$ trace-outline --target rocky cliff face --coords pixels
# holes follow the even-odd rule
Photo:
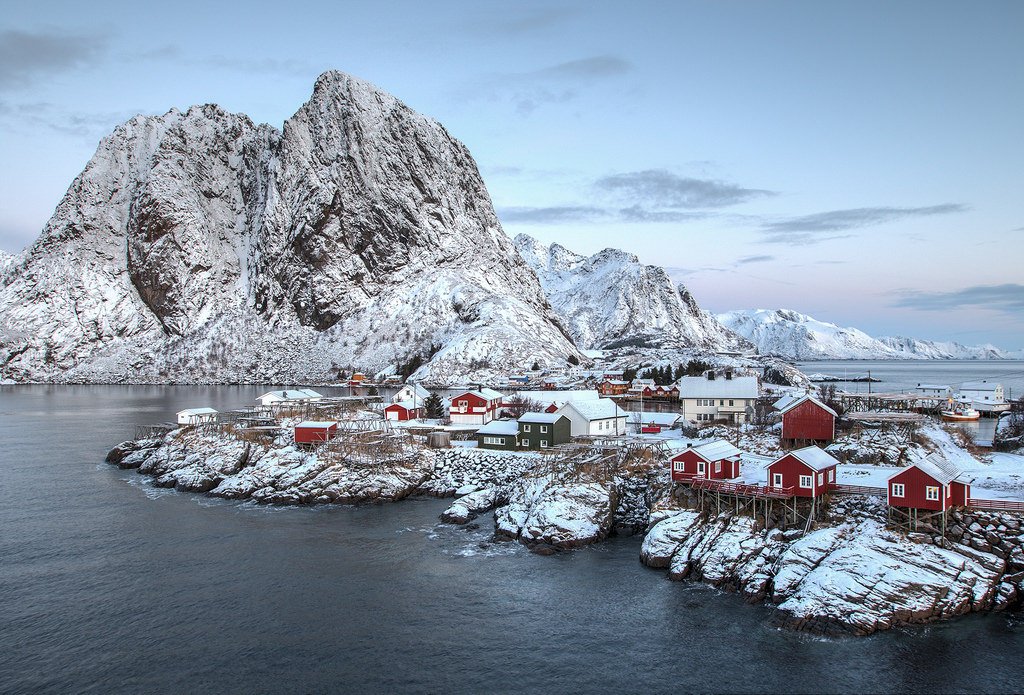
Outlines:
[[[442,382],[490,369],[514,369],[532,361],[559,364],[578,351],[556,322],[537,282],[503,233],[472,157],[444,128],[367,83],[336,71],[321,75],[310,99],[279,131],[210,105],[133,119],[106,137],[20,265],[6,275],[0,296],[0,362],[5,375],[24,379],[230,381],[329,379],[343,365],[376,370],[429,350],[435,353],[418,377]]]
[[[641,264],[635,255],[614,249],[606,249],[589,257],[578,255],[557,244],[546,246],[524,233],[515,238],[516,249],[537,275],[552,306],[579,346],[586,348],[614,349],[619,347],[696,348],[711,350],[752,349],[748,343],[720,325],[716,319],[701,309],[685,287],[675,288],[663,268]]]

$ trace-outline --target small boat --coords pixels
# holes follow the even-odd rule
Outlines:
[[[942,420],[950,422],[973,421],[980,419],[980,413],[967,403],[954,403],[950,401],[949,405],[944,409],[939,412]]]

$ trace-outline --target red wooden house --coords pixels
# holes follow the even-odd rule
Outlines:
[[[741,451],[726,440],[715,440],[698,446],[687,445],[686,449],[671,459],[671,475],[673,481],[688,481],[696,477],[723,480],[739,477],[741,464]]]
[[[401,401],[390,404],[384,408],[384,415],[387,420],[396,421],[406,421],[416,419],[421,416],[421,408],[414,406],[413,401]]]
[[[327,441],[335,436],[337,432],[338,423],[335,421],[304,421],[295,425],[294,430],[294,440],[296,444],[305,445],[310,445]]]
[[[629,382],[615,379],[605,379],[598,384],[598,391],[601,396],[614,396],[626,394],[630,386]]]
[[[953,464],[940,456],[932,455],[905,468],[889,477],[887,484],[887,499],[889,506],[916,509],[924,509],[936,511],[945,511],[953,507],[966,506],[970,496],[970,481],[966,480],[962,471]]]
[[[835,440],[835,422],[837,413],[812,395],[808,394],[798,398],[787,397],[775,403],[775,407],[782,413],[782,432],[781,437],[783,445],[794,446],[804,446],[812,444],[825,445]]]
[[[815,446],[809,446],[786,454],[773,462],[767,468],[768,486],[774,488],[792,488],[797,497],[818,497],[827,494],[836,481],[836,468],[839,462],[826,452]]]
[[[503,394],[488,388],[484,388],[476,391],[465,391],[451,397],[450,417],[452,424],[476,424],[483,425],[495,419],[502,404]]]

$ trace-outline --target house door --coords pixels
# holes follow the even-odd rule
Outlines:
[[[783,475],[779,473],[774,473],[773,478],[772,487],[783,487]]]
[[[706,462],[700,461],[697,465],[697,474],[703,476],[706,472]]]

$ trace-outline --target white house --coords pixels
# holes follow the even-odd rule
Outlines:
[[[959,392],[959,400],[968,401],[973,401],[975,404],[980,403],[1001,403],[1005,402],[1003,385],[989,382],[986,379],[981,381],[966,382],[961,385]]]
[[[924,397],[931,397],[943,399],[947,398],[951,395],[952,391],[949,385],[918,383],[915,389],[915,394]]]
[[[392,403],[397,403],[414,400],[416,407],[423,407],[424,402],[432,393],[418,383],[416,384],[406,384],[401,387],[391,399]]]
[[[682,418],[697,422],[707,422],[718,420],[741,423],[747,421],[747,409],[753,407],[759,395],[759,386],[757,376],[733,376],[728,372],[723,376],[716,376],[712,369],[706,375],[698,377],[682,377],[677,384],[679,390]]]
[[[177,423],[180,425],[195,425],[207,423],[215,421],[219,412],[211,407],[201,407],[199,408],[185,409],[177,413]]]
[[[279,405],[284,403],[315,402],[322,400],[323,396],[319,393],[310,389],[301,389],[295,388],[268,392],[260,396],[256,399],[261,405],[266,406]]]
[[[501,407],[504,395],[492,389],[484,388],[473,391],[464,391],[452,396],[449,413],[452,424],[476,424],[483,425],[497,418],[498,412]]]
[[[618,435],[627,434],[626,425],[627,413],[620,408],[615,402],[609,399],[601,398],[595,400],[569,401],[555,412],[569,418],[571,425],[570,431],[572,436],[592,435]]]

